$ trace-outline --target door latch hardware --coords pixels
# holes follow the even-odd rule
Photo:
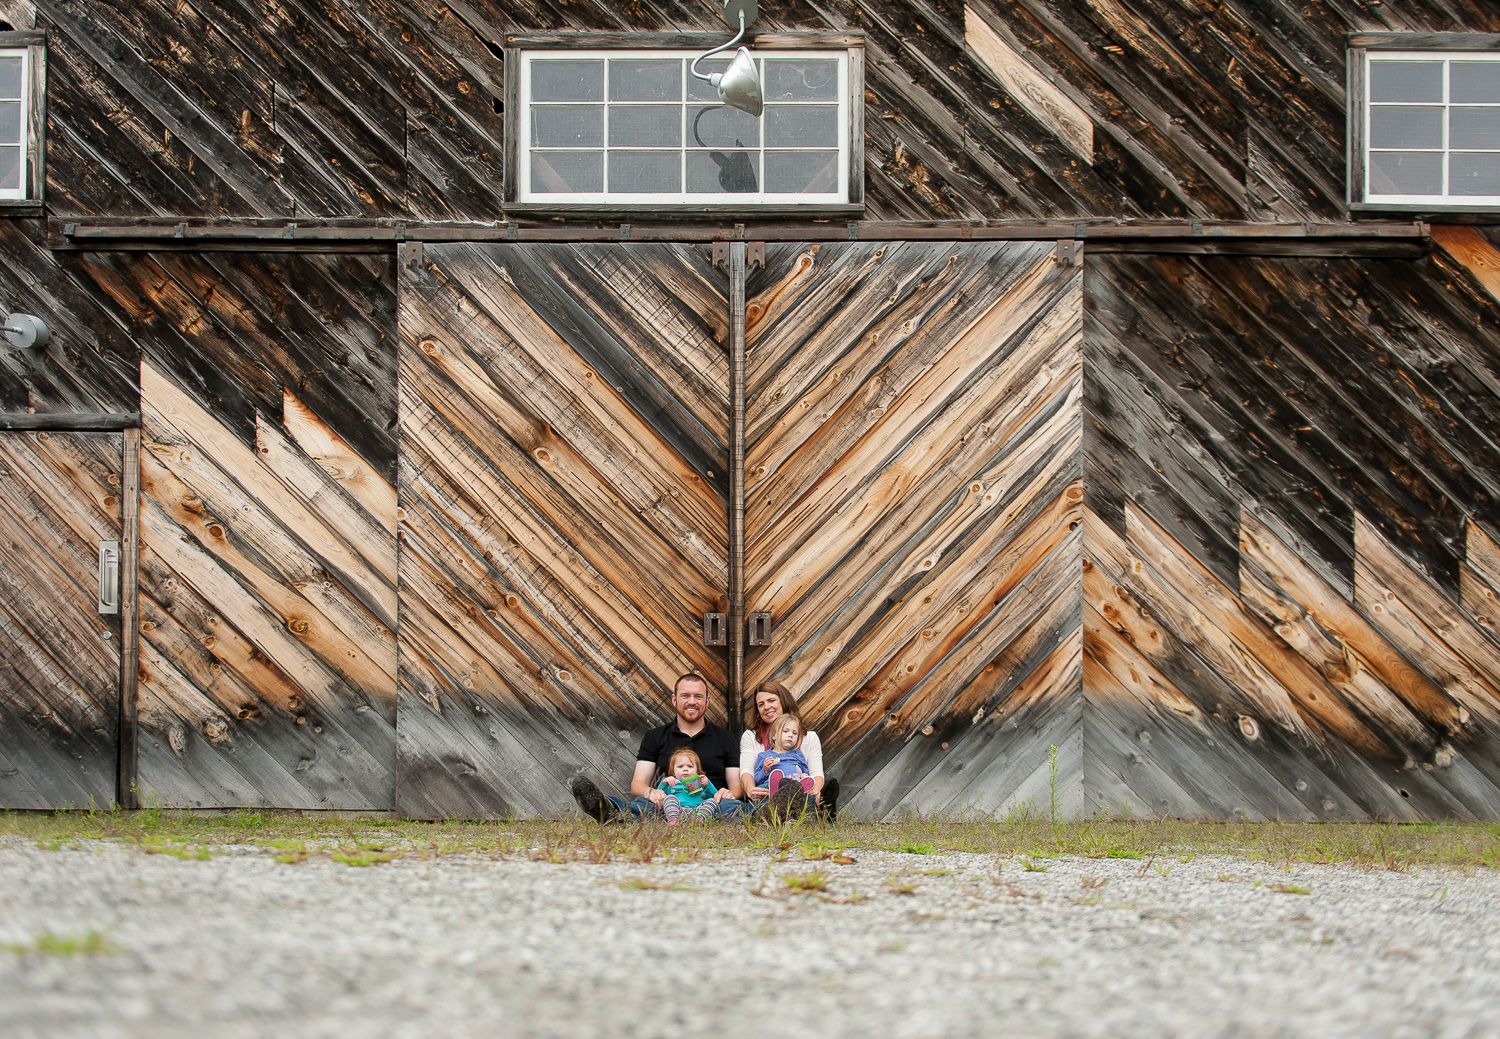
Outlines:
[[[707,646],[722,646],[727,645],[727,614],[720,612],[706,612],[703,616],[703,643]]]
[[[771,644],[771,614],[767,612],[750,612],[747,617],[747,646],[766,646]]]
[[[119,592],[120,580],[120,541],[99,541],[98,575],[98,597],[97,610],[99,614],[118,614],[120,610]]]

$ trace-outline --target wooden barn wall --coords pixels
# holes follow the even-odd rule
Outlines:
[[[184,807],[259,805],[300,808],[384,809],[393,806],[395,733],[394,263],[389,256],[84,253],[84,268],[116,319],[142,347],[139,371],[142,419],[138,780],[142,797]]]
[[[786,682],[822,741],[828,768],[848,789],[847,811],[881,819],[909,810],[998,810],[1050,801],[1049,764],[1060,770],[1060,810],[1082,811],[1081,564],[1082,275],[1076,266],[1058,266],[1052,244],[909,243],[772,246],[748,285],[746,575],[747,609],[772,613],[773,645],[748,651],[746,689],[768,678]]]
[[[1086,265],[1085,482],[1085,781],[1088,810],[1218,817],[1336,819],[1500,817],[1500,641],[1495,634],[1497,495],[1500,491],[1500,309],[1468,266],[1442,250],[1421,261],[1092,255]]]
[[[60,415],[71,413],[124,413],[138,410],[138,349],[129,324],[118,319],[88,272],[88,261],[83,255],[54,253],[47,248],[45,223],[39,219],[0,219],[0,310],[40,315],[54,335],[43,350],[18,351],[0,348],[0,412]]]
[[[697,670],[720,695],[726,679],[725,650],[702,645],[702,613],[726,608],[728,459],[727,277],[711,267],[709,248],[654,246],[453,245],[410,251],[402,265],[400,316],[400,571],[399,810],[421,818],[571,812],[568,781],[579,770],[616,792],[629,779],[642,731],[671,716],[668,696],[677,675]],[[711,696],[709,719],[728,723],[723,696]]]
[[[866,34],[866,216],[877,219],[993,219],[1039,217],[1174,217],[1302,221],[1344,219],[1345,35],[1352,31],[1500,31],[1500,9],[1486,0],[1407,0],[1184,4],[1162,0],[958,0],[809,1],[762,3],[759,30],[859,31]],[[318,0],[92,3],[88,0],[0,0],[0,18],[49,30],[48,209],[54,216],[363,217],[494,220],[501,213],[502,53],[508,34],[554,30],[719,32],[723,25],[712,4],[509,3],[502,0]]]

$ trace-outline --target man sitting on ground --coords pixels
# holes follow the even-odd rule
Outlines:
[[[737,744],[728,731],[706,720],[708,697],[706,682],[700,675],[690,673],[677,678],[672,696],[675,718],[667,723],[647,731],[642,739],[630,785],[631,801],[603,794],[595,783],[581,775],[573,779],[571,791],[584,814],[602,823],[625,819],[627,814],[638,819],[659,816],[666,794],[655,786],[657,776],[666,775],[670,757],[678,748],[689,747],[698,754],[704,774],[718,790],[713,803],[718,818],[734,818],[748,813],[748,807],[737,799],[741,781]]]

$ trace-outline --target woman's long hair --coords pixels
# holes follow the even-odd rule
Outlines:
[[[762,746],[766,746],[767,726],[761,719],[756,708],[756,698],[762,691],[777,696],[782,712],[797,717],[805,733],[805,724],[802,720],[796,698],[786,686],[778,681],[769,680],[759,683],[752,691],[746,704],[745,725],[748,730],[755,733]]]

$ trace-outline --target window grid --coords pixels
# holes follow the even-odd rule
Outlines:
[[[23,200],[28,198],[27,170],[30,157],[28,147],[31,68],[28,48],[2,48],[0,52],[0,200]]]
[[[1460,63],[1497,62],[1500,56],[1482,52],[1451,52],[1366,53],[1364,128],[1365,201],[1375,203],[1409,203],[1415,205],[1483,206],[1500,205],[1500,194],[1476,194],[1454,193],[1451,177],[1454,150],[1451,145],[1452,115],[1455,110],[1492,110],[1500,117],[1500,101],[1456,102],[1452,100],[1452,64]],[[1441,144],[1437,147],[1411,147],[1375,146],[1374,133],[1375,114],[1379,109],[1428,108],[1441,110]],[[1431,154],[1440,153],[1439,192],[1411,194],[1377,192],[1373,185],[1376,155]],[[1374,66],[1404,62],[1441,63],[1441,99],[1436,101],[1404,100],[1374,100],[1373,95]],[[1500,135],[1490,147],[1463,146],[1461,154],[1493,154],[1500,164]]]
[[[689,73],[693,55],[683,52],[638,51],[628,52],[539,51],[522,54],[521,99],[525,116],[521,123],[523,164],[521,200],[532,201],[625,204],[741,204],[752,206],[782,203],[811,204],[846,201],[848,170],[848,58],[844,51],[754,52],[763,85],[767,82],[767,62],[794,60],[825,60],[836,64],[836,88],[833,99],[767,100],[762,116],[755,120],[755,140],[740,147],[695,144],[691,122],[698,109],[726,110],[710,86]],[[596,101],[533,101],[533,66],[545,61],[600,61],[603,67],[602,98]],[[766,157],[770,153],[834,153],[837,172],[835,190],[827,192],[770,192],[766,190]],[[675,153],[679,155],[677,170],[679,190],[667,192],[612,192],[610,155],[625,153]],[[644,101],[613,97],[610,63],[674,59],[678,66],[678,99],[673,101]],[[533,185],[534,157],[539,152],[570,152],[601,155],[601,190],[585,192],[538,191]],[[569,146],[537,145],[533,138],[533,111],[571,107],[602,107],[601,144]],[[689,164],[693,154],[753,154],[756,190],[744,192],[689,190]],[[611,143],[612,115],[623,107],[678,109],[678,144],[659,146]],[[766,127],[771,111],[799,108],[835,108],[836,120],[834,137],[825,142],[804,145],[766,144]],[[699,64],[700,71],[719,72],[728,66],[729,56],[721,55]]]

